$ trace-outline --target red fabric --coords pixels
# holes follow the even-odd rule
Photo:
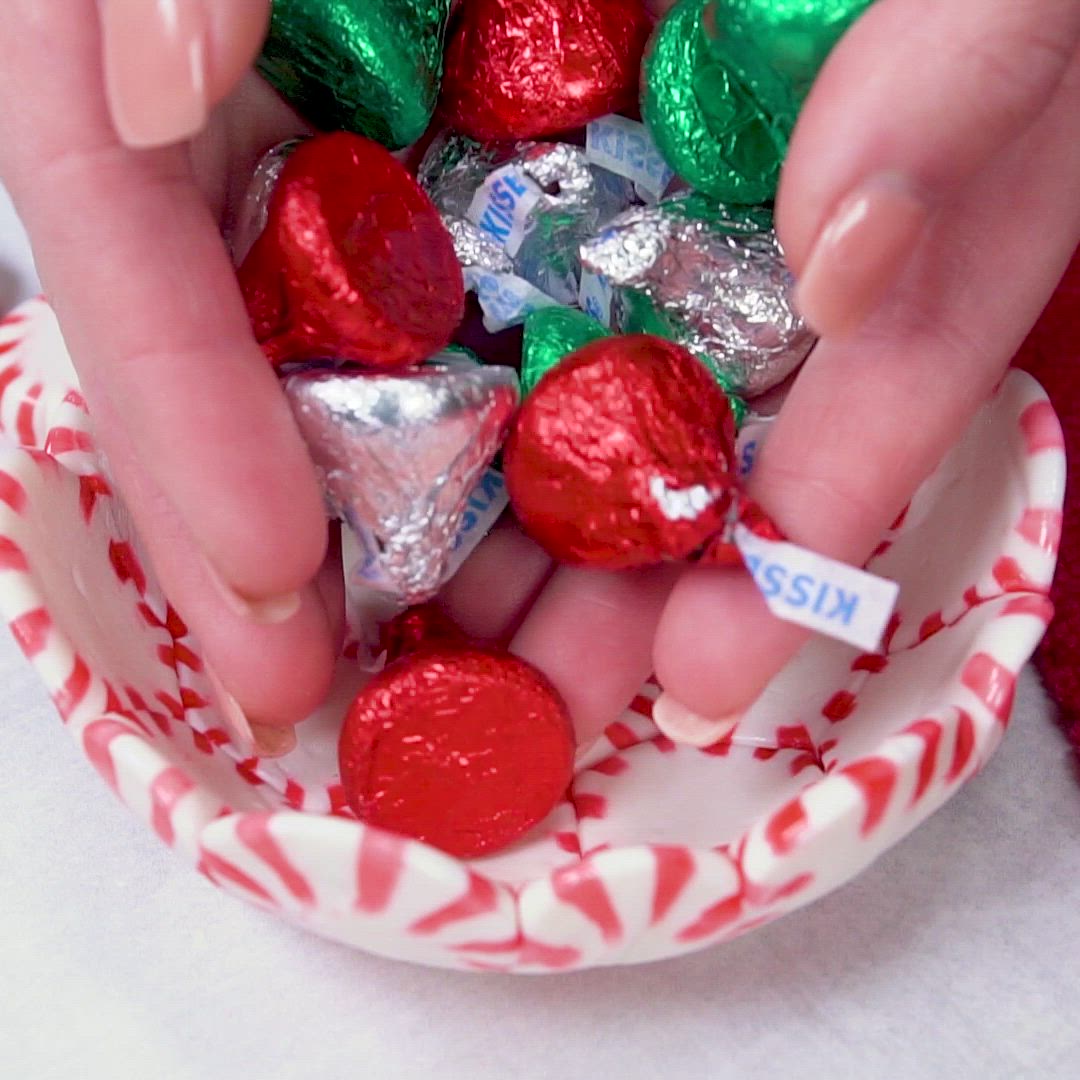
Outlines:
[[[1070,741],[1080,752],[1080,376],[1080,253],[1079,249],[1059,288],[1014,362],[1034,375],[1045,388],[1061,420],[1068,459],[1068,478],[1059,562],[1052,592],[1056,614],[1035,659],[1048,690],[1059,706],[1061,722]]]

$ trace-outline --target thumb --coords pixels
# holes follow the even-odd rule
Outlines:
[[[827,337],[850,333],[878,305],[907,264],[934,213],[986,163],[1036,121],[1054,97],[1080,41],[1080,4],[1075,0],[1041,0],[1037,3],[1009,0],[877,0],[830,56],[807,102],[794,135],[778,200],[778,225],[791,265],[800,278],[799,305],[814,328]]]
[[[253,61],[265,38],[271,6],[268,0],[100,0],[105,85],[114,126],[123,141],[134,149],[167,146],[190,138],[203,128],[210,110],[230,92]]]

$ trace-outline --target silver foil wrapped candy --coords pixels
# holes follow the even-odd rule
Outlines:
[[[451,558],[470,498],[501,445],[519,400],[518,377],[512,369],[458,364],[391,375],[375,375],[342,371],[304,371],[288,376],[282,384],[319,474],[329,511],[351,527],[363,555],[349,571],[353,584],[364,584],[412,604],[432,598],[450,576]]]
[[[725,208],[699,195],[687,195],[627,211],[581,247],[583,268],[603,278],[614,292],[610,318],[614,328],[624,332],[649,332],[678,341],[704,360],[727,391],[752,397],[778,385],[803,362],[817,340],[794,306],[794,278],[787,266],[767,210]]]
[[[569,144],[524,142],[484,145],[448,132],[432,143],[419,170],[419,180],[453,231],[463,267],[488,274],[514,276],[562,305],[577,304],[580,286],[580,244],[623,210],[642,202],[632,181],[591,163],[584,149]],[[511,262],[508,270],[489,248],[480,247],[462,223],[469,223]],[[510,280],[507,288],[523,291]]]
[[[262,156],[255,169],[232,226],[228,232],[229,245],[235,266],[240,266],[267,225],[271,198],[285,165],[293,153],[306,140],[298,138],[281,142]]]

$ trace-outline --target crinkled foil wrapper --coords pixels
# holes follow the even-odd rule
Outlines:
[[[432,598],[448,578],[450,557],[470,494],[500,448],[519,400],[518,379],[513,369],[466,364],[443,368],[431,367],[401,375],[373,375],[353,372],[303,371],[286,378],[283,385],[300,430],[315,463],[330,514],[346,522],[360,542],[363,559],[348,571],[355,580],[412,604]]]
[[[564,305],[577,304],[580,288],[580,247],[584,240],[625,210],[642,202],[633,182],[589,163],[584,149],[570,144],[524,142],[483,145],[459,135],[446,133],[433,143],[419,169],[419,182],[432,199],[455,236],[462,264],[497,272],[512,272]],[[494,255],[468,238],[460,223],[466,222],[473,197],[493,171],[510,164],[516,165],[544,192],[532,213],[523,243],[508,267],[496,267]]]
[[[268,223],[270,202],[285,165],[293,153],[306,140],[299,138],[285,141],[274,147],[261,158],[254,171],[244,198],[229,233],[229,246],[235,266],[241,265]]]
[[[444,213],[443,220],[453,240],[457,258],[463,267],[473,267],[497,274],[514,273],[514,261],[494,239],[468,219]]]
[[[689,196],[627,211],[581,248],[584,267],[606,277],[614,287],[613,324],[623,332],[651,332],[678,341],[700,357],[713,371],[726,390],[752,397],[780,383],[803,362],[817,340],[793,305],[794,283],[767,211],[718,207],[699,196]]]
[[[348,130],[376,140],[393,149],[401,149],[419,140],[431,122],[441,82],[444,40],[452,0],[274,0],[269,34],[258,64],[260,73],[307,119],[323,131]]]

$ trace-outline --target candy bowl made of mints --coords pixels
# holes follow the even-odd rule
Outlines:
[[[649,685],[594,744],[580,747],[567,797],[522,840],[498,854],[466,861],[356,820],[343,797],[336,750],[341,722],[363,675],[344,657],[332,699],[300,729],[297,749],[275,762],[247,757],[229,741],[198,648],[152,577],[138,535],[108,480],[55,318],[43,300],[23,305],[0,330],[0,612],[49,690],[70,734],[117,796],[178,854],[224,890],[319,934],[376,953],[434,966],[504,972],[544,973],[654,960],[725,942],[795,910],[845,883],[922,822],[984,766],[1006,731],[1016,677],[1046,628],[1063,490],[1064,462],[1060,430],[1046,396],[1028,376],[1014,371],[883,539],[868,568],[901,584],[898,606],[880,651],[866,654],[841,643],[815,638],[776,679],[732,737],[704,750],[672,745],[649,718],[657,687]]]

